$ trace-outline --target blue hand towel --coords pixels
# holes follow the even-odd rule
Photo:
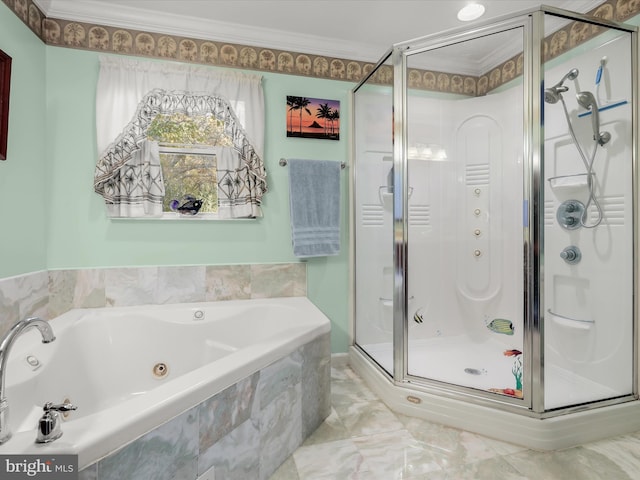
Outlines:
[[[292,159],[287,162],[289,166],[290,206],[293,252],[298,257],[311,257],[337,255],[340,250],[340,162],[320,160],[302,160]]]

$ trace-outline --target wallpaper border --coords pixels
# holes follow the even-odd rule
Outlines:
[[[40,39],[48,45],[118,54],[157,58],[198,64],[345,81],[357,83],[374,69],[375,63],[316,55],[306,53],[184,37],[46,17],[32,0],[2,0]],[[509,59],[482,75],[476,77],[449,72],[409,69],[407,73],[410,88],[472,96],[481,96],[522,74],[523,54]],[[602,33],[602,28],[581,22],[572,22],[545,39],[544,46],[545,61],[551,59]],[[587,14],[603,19],[623,22],[640,12],[640,2],[633,0],[607,0]],[[371,84],[391,85],[393,77],[392,66],[382,65],[371,78]]]

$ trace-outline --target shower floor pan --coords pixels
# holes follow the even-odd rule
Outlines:
[[[493,388],[502,389],[515,389],[516,385],[512,369],[515,359],[504,355],[504,351],[509,349],[500,341],[489,339],[484,342],[474,342],[466,336],[453,336],[409,341],[408,360],[408,374],[415,376],[483,390],[488,390]],[[393,347],[391,343],[374,344],[362,345],[362,348],[388,372],[393,372]]]
[[[508,349],[503,342],[493,339],[488,339],[483,342],[475,342],[466,336],[453,336],[409,341],[408,360],[408,374],[414,376],[482,390],[500,389],[516,389],[515,378],[512,370],[515,358],[504,355],[504,351]],[[617,397],[625,393],[616,391],[554,365],[547,365],[545,378],[546,392],[545,404],[550,408],[557,408],[583,402]],[[393,373],[393,347],[391,343],[361,345],[363,349],[389,373]]]

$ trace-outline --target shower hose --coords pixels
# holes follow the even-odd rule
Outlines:
[[[594,137],[594,145],[589,159],[581,147],[576,137],[564,98],[560,96],[569,131],[574,144],[582,160],[587,171],[587,183],[589,192],[589,196],[580,220],[580,224],[585,228],[595,228],[601,223],[603,216],[601,207],[595,196],[594,190],[595,190],[593,178],[593,166],[599,144],[595,134]],[[593,203],[597,212],[597,220],[592,224],[588,224],[589,207]],[[593,108],[598,108],[594,106]]]

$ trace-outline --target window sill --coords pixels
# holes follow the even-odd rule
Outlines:
[[[118,221],[199,221],[238,221],[257,220],[257,217],[235,218],[221,218],[216,214],[207,213],[192,215],[183,215],[178,213],[166,212],[161,216],[135,217],[107,217],[111,220]]]

